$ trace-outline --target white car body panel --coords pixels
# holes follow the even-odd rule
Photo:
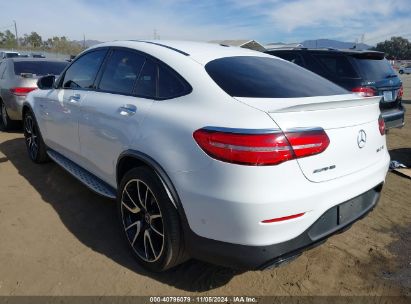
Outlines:
[[[136,137],[140,132],[141,124],[143,121],[154,101],[154,100],[121,95],[114,95],[109,93],[99,92],[88,92],[87,98],[81,107],[82,107],[79,123],[80,154],[84,161],[84,168],[88,170],[112,186],[116,187],[116,170],[117,161],[121,153],[136,146]],[[120,109],[124,106],[136,106],[136,114],[129,116]]]
[[[376,119],[380,114],[379,103],[380,97],[363,98],[359,99],[356,95],[351,94],[344,97],[340,96],[330,97],[317,97],[314,103],[312,98],[299,98],[289,102],[285,109],[281,103],[277,106],[277,100],[271,100],[271,105],[268,100],[261,101],[256,99],[236,98],[256,108],[268,111],[270,116],[280,127],[284,131],[301,128],[323,127],[330,139],[330,145],[325,151],[317,155],[298,159],[299,164],[305,176],[313,182],[322,182],[344,176],[371,166],[376,163],[384,160],[386,147],[379,131]],[[358,147],[357,138],[361,130],[365,131],[367,144],[362,148]],[[314,170],[333,167],[320,172]]]
[[[366,99],[353,94],[305,98],[291,98],[274,100],[234,98],[225,93],[210,77],[204,69],[204,64],[214,59],[230,56],[249,56],[274,57],[262,53],[236,48],[200,43],[178,42],[160,42],[191,54],[185,56],[175,51],[149,43],[125,41],[105,43],[95,47],[110,46],[126,47],[148,53],[166,63],[189,82],[193,89],[190,94],[169,100],[153,100],[88,91],[78,105],[70,107],[67,103],[50,101],[46,109],[40,110],[39,106],[51,92],[38,90],[29,94],[28,100],[34,112],[47,145],[80,165],[113,187],[117,187],[116,166],[119,155],[126,150],[139,151],[152,157],[169,176],[181,200],[190,228],[200,236],[215,240],[236,244],[259,246],[279,243],[294,238],[303,232],[331,207],[355,197],[384,182],[388,168],[389,156],[386,148],[376,152],[381,146],[386,146],[385,137],[379,134],[378,121],[379,112],[377,99]],[[311,127],[323,127],[331,139],[330,147],[321,154],[301,159],[288,161],[276,166],[248,166],[226,163],[209,157],[197,144],[193,138],[193,131],[208,126],[243,129],[280,129]],[[286,216],[304,212],[304,216],[293,220],[263,225],[262,220]],[[364,129],[370,137],[367,148],[360,150],[357,145],[357,137],[359,129]],[[130,117],[119,114],[119,107],[125,104],[134,104],[137,109],[136,115]],[[336,164],[337,168],[314,176],[311,170]],[[75,113],[66,114],[63,110],[71,109]],[[66,142],[64,136],[74,136]]]
[[[35,105],[34,109],[38,111],[38,115],[35,113],[39,123],[46,145],[51,148],[61,153],[80,165],[82,165],[80,153],[80,148],[78,124],[82,104],[87,95],[87,92],[79,92],[75,90],[69,90],[53,89],[42,96]],[[80,94],[80,100],[74,100],[70,98],[76,94]]]

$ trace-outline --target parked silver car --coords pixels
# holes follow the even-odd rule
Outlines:
[[[0,60],[8,58],[13,58],[18,57],[21,55],[17,52],[9,51],[0,51]]]
[[[23,58],[8,58],[10,59],[5,59],[0,62],[0,130],[7,130],[12,127],[15,122],[23,120],[21,111],[23,102],[27,94],[37,88],[37,81],[39,77],[50,74],[54,75],[58,75],[61,73],[68,63],[67,61],[47,60],[43,59]]]

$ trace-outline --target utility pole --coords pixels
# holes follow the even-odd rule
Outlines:
[[[83,32],[83,49],[87,48],[86,47],[86,44],[85,35]]]
[[[15,30],[15,34],[17,46],[19,45],[18,35],[16,22],[17,21],[13,20]]]
[[[153,39],[155,40],[159,40],[160,39],[160,35],[158,34],[157,29],[154,29],[153,32]]]

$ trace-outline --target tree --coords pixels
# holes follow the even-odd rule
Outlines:
[[[391,37],[391,39],[390,40],[386,40],[383,42],[378,43],[375,48],[372,49],[379,51],[380,51],[385,53],[386,57],[390,58],[391,59],[398,59],[402,60],[407,59],[411,59],[411,44],[408,39],[406,39],[402,37]]]
[[[0,45],[5,48],[14,48],[17,46],[16,39],[15,35],[9,30],[4,31],[6,32],[1,33],[0,38]]]
[[[76,55],[85,49],[78,43],[71,41],[65,36],[60,37],[56,36],[43,40],[39,34],[35,32],[31,32],[30,35],[25,34],[19,37],[19,44],[17,44],[16,37],[11,31],[7,30],[4,32],[0,32],[0,48],[9,49],[16,49],[28,51],[47,51],[70,55]]]
[[[35,32],[31,32],[31,33],[28,37],[27,35],[27,40],[28,44],[35,48],[40,48],[38,47],[42,46],[42,38],[39,34]]]

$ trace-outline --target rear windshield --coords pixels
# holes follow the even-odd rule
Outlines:
[[[68,63],[69,62],[45,61],[15,61],[14,64],[14,70],[16,75],[19,75],[23,73],[28,73],[38,75],[50,75],[48,74],[57,75],[61,73]]]
[[[346,90],[331,82],[305,69],[286,61],[267,57],[239,56],[237,57],[229,57],[213,60],[206,64],[205,69],[212,79],[229,95],[239,97],[270,98],[281,98],[304,97],[348,94]]]
[[[6,58],[12,58],[19,57],[19,54],[17,53],[6,53]]]
[[[366,81],[372,81],[381,80],[389,77],[396,74],[393,69],[389,63],[386,59],[372,59],[358,58],[354,58],[361,74]]]
[[[325,69],[332,75],[339,78],[357,78],[359,77],[357,73],[354,69],[348,58],[346,56],[334,54],[329,54],[316,54],[314,55],[320,62]]]

